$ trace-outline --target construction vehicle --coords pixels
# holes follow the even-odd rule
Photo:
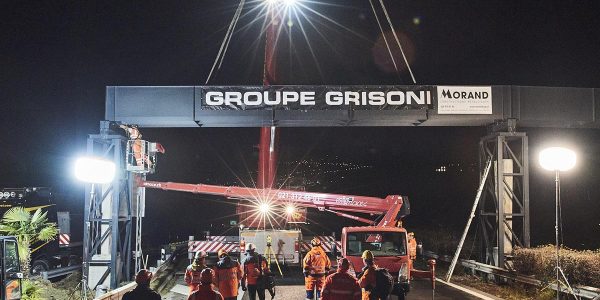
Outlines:
[[[0,268],[1,266],[0,275],[0,279],[1,283],[0,288],[0,300],[12,300],[21,299],[21,280],[24,276],[20,271],[20,266],[18,254],[18,244],[15,237],[7,236],[0,236]]]
[[[22,207],[26,210],[32,212],[38,209],[42,209],[47,212],[47,217],[50,222],[57,223],[59,230],[59,234],[56,239],[46,242],[40,242],[32,245],[31,256],[31,267],[30,271],[32,275],[40,275],[44,272],[64,267],[76,265],[81,263],[81,242],[73,242],[70,227],[71,218],[70,212],[64,211],[57,211],[56,205],[53,201],[53,195],[50,188],[46,187],[24,187],[22,188],[4,188],[0,189],[0,216],[13,207]]]
[[[354,271],[358,273],[364,265],[361,256],[364,250],[369,250],[375,255],[375,264],[383,268],[387,268],[396,279],[396,290],[402,299],[410,288],[410,279],[415,277],[435,279],[434,262],[430,263],[430,271],[414,270],[412,258],[416,253],[409,253],[409,238],[406,230],[402,225],[401,219],[410,213],[410,205],[407,197],[393,195],[382,198],[350,195],[318,193],[299,191],[272,189],[260,189],[243,187],[165,182],[147,181],[140,180],[137,186],[148,188],[222,196],[231,199],[244,199],[256,203],[261,213],[267,214],[271,212],[279,216],[296,208],[315,208],[321,211],[327,211],[339,216],[366,223],[366,226],[346,227],[342,229],[341,238],[341,255],[349,260]],[[347,213],[365,213],[381,216],[377,222],[369,219]]]

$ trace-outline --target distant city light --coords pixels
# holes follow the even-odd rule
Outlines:
[[[111,182],[114,178],[116,171],[115,164],[111,161],[106,160],[101,158],[87,157],[81,157],[75,162],[75,166],[74,171],[76,178],[82,181],[89,183],[95,183],[102,184]]]
[[[572,150],[560,147],[551,147],[541,151],[539,155],[539,161],[542,167],[547,170],[556,171],[566,171],[571,169],[575,166],[576,162],[576,153]]]

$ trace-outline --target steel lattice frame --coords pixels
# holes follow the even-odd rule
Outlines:
[[[492,156],[494,163],[492,170],[486,181],[478,211],[479,217],[479,228],[478,233],[481,244],[481,255],[480,260],[485,263],[507,268],[507,255],[513,254],[504,252],[507,241],[513,246],[530,247],[529,189],[529,171],[528,138],[524,132],[497,132],[482,138],[480,142],[479,161],[481,175],[488,157]],[[510,159],[513,171],[505,169],[505,159]]]
[[[101,135],[89,135],[87,143],[87,154],[91,156],[103,157],[114,162],[116,166],[116,175],[112,183],[106,184],[90,184],[86,186],[86,194],[84,212],[84,235],[83,272],[90,288],[94,290],[97,285],[104,283],[110,275],[110,289],[117,288],[119,283],[123,280],[131,280],[131,268],[132,200],[131,192],[133,185],[133,179],[125,169],[124,163],[126,139],[121,135],[108,134],[107,123],[101,124]],[[89,282],[90,267],[107,268],[100,279],[95,282]]]

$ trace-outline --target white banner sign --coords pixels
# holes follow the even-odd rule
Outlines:
[[[445,86],[437,86],[438,110],[438,114],[492,114],[492,90],[490,86],[486,87]]]

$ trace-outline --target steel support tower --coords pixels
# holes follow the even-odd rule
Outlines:
[[[125,149],[127,141],[125,137],[111,133],[109,129],[109,122],[103,121],[100,125],[100,134],[94,135],[89,135],[87,142],[87,155],[99,157],[113,161],[116,167],[115,179],[109,184],[92,184],[86,185],[86,192],[84,214],[83,276],[91,290],[95,289],[100,284],[112,289],[117,288],[121,281],[131,279],[131,257],[132,251],[131,247],[132,221],[132,196],[133,182],[132,177],[125,169]]]
[[[478,211],[479,219],[479,228],[478,232],[481,248],[481,254],[480,261],[503,268],[511,268],[510,258],[514,246],[525,247],[530,247],[529,189],[529,161],[528,138],[525,133],[515,131],[510,129],[505,132],[496,132],[484,137],[480,141],[479,160],[480,164],[480,174],[482,174],[488,157],[492,157],[493,162],[492,169],[486,181]]]

